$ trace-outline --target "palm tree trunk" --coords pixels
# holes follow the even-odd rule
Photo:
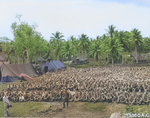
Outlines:
[[[114,66],[114,62],[113,53],[112,56],[112,68]]]
[[[135,49],[136,57],[135,56],[136,60],[136,63],[138,63],[138,58],[137,49],[137,45],[135,45]]]
[[[124,62],[123,57],[123,53],[122,56],[122,65]]]
[[[114,59],[112,57],[112,67],[114,64]]]
[[[84,59],[87,58],[87,51],[85,49],[84,55]]]
[[[71,56],[68,56],[68,60],[71,61]]]
[[[106,62],[107,60],[106,64],[110,63],[109,62],[109,55],[107,53],[107,58]]]
[[[96,54],[96,60],[98,63],[98,54]]]

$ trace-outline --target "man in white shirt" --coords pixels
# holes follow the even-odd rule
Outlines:
[[[4,101],[5,111],[4,110],[5,117],[9,116],[8,111],[9,106],[9,102],[7,94],[7,92],[4,92],[3,103]]]

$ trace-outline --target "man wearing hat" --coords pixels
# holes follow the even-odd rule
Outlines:
[[[9,116],[8,111],[9,106],[9,102],[7,94],[7,92],[5,90],[3,100],[5,108],[4,115],[5,113],[5,117]]]

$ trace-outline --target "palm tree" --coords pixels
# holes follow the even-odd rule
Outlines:
[[[48,46],[48,52],[46,56],[45,57],[46,59],[49,58],[49,55],[52,60],[56,59],[55,55],[56,41],[55,39],[50,39],[47,46]]]
[[[112,66],[114,63],[114,57],[115,57],[119,58],[119,54],[120,56],[121,54],[123,50],[123,49],[122,45],[117,37],[112,37],[114,38],[109,39],[111,38],[106,39],[106,40],[105,44],[106,42],[104,49],[105,47],[105,52],[109,54],[112,59]]]
[[[81,49],[80,50],[79,44],[80,40],[75,38],[74,36],[70,36],[69,39],[76,48],[76,53],[79,54]]]
[[[89,55],[94,57],[95,58],[96,56],[96,60],[98,63],[99,56],[101,52],[102,54],[103,49],[102,51],[102,47],[103,41],[101,37],[97,36],[95,41],[95,39],[91,41],[91,44],[89,48]]]
[[[108,28],[108,30],[106,30],[108,34],[110,37],[111,38],[112,38],[115,32],[115,29],[116,27],[112,25],[111,24]]]
[[[129,49],[129,40],[126,38],[125,33],[124,31],[120,31],[119,33],[118,31],[118,36],[119,40],[122,45],[124,49],[124,51],[125,51]]]
[[[145,37],[143,41],[143,49],[145,53],[148,53],[150,50],[150,37]]]
[[[69,37],[69,41],[70,39],[71,41],[75,46],[76,44],[76,39],[73,35]]]
[[[140,44],[144,43],[143,42],[141,34],[141,31],[137,31],[139,30],[135,28],[131,31],[132,33],[132,42],[135,47],[136,59],[136,63],[138,63],[138,53],[137,55],[138,51],[137,53],[137,47],[141,45]]]
[[[89,44],[91,42],[89,41],[89,37],[86,35],[85,34],[81,34],[81,36],[79,36],[79,42],[78,45],[80,47],[80,49],[82,49],[80,50],[82,52],[84,53],[84,57],[86,54],[88,50]],[[81,50],[82,50],[82,51]]]
[[[124,35],[126,41],[127,39],[127,43],[125,44],[129,45],[124,47],[125,48],[124,51],[129,51],[129,53],[132,49],[132,42],[131,44],[132,37],[132,33],[128,31],[126,31],[123,33]]]
[[[54,36],[51,36],[51,39],[55,39],[57,43],[59,40],[63,40],[65,39],[61,39],[65,36],[61,34],[63,33],[61,33],[57,31],[54,35],[54,33],[51,34]]]
[[[103,42],[107,37],[106,34],[103,34],[101,38]]]
[[[64,41],[63,37],[65,36],[61,34],[63,33],[61,33],[57,31],[54,35],[54,33],[52,33],[53,37],[52,35],[51,38],[53,41],[53,45],[55,45],[54,49],[55,51],[54,50],[56,57],[56,59],[59,59],[60,58],[60,54],[63,41]]]
[[[115,29],[116,27],[112,25],[110,25],[109,27],[108,25],[108,30],[106,30],[107,32],[108,37],[102,36],[105,37],[106,42],[105,42],[107,46],[105,47],[103,48],[105,48],[107,53],[109,54],[107,55],[110,55],[112,59],[112,66],[114,63],[114,57],[115,55],[118,59],[118,56],[116,56],[118,52],[119,54],[121,50],[122,52],[122,48],[119,46],[121,46],[116,34],[119,32],[117,31],[115,31]]]
[[[109,54],[112,59],[112,66],[114,63],[114,57],[120,58],[118,56],[119,54],[120,56],[123,50],[122,44],[120,42],[117,36],[116,37],[116,33],[119,31],[115,31],[115,29],[116,27],[112,25],[111,24],[108,28],[108,30],[106,30],[108,34],[109,37],[108,37],[105,39],[106,47],[104,47],[106,52]]]
[[[117,32],[119,31],[115,32],[116,37],[117,37],[122,45],[123,49],[124,47],[123,51],[126,52],[128,49],[129,51],[129,40],[126,36],[126,33],[123,31],[121,31]],[[123,53],[122,55],[122,65],[123,63]]]
[[[61,51],[61,55],[64,57],[68,57],[69,62],[70,61],[72,56],[74,56],[76,53],[76,48],[70,40],[69,40],[65,42],[64,41]]]

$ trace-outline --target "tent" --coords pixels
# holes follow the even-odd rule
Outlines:
[[[137,56],[138,62],[146,62],[146,60],[143,56],[138,53],[137,52]],[[135,50],[132,54],[132,56],[134,59],[135,61],[136,59],[136,52]]]
[[[65,67],[65,65],[59,60],[55,61],[62,67]]]
[[[7,76],[5,77],[3,77],[1,81],[2,83],[13,82],[17,81],[17,77]]]
[[[76,57],[77,58],[74,58],[72,62],[73,64],[77,64],[78,65],[79,64],[80,65],[89,63],[88,62],[88,58],[87,53],[83,53],[83,51],[81,54],[81,52],[77,54]]]
[[[42,66],[42,71],[46,73],[46,72],[50,71],[51,72],[56,71],[60,69],[65,67],[65,65],[59,60],[55,60],[57,61],[49,61],[51,62],[48,61],[44,64]]]
[[[25,74],[29,76],[29,77],[33,77],[37,76],[37,75],[34,70],[31,64],[30,63],[18,64],[7,64],[3,63],[1,66],[0,70],[1,72],[1,81],[2,83],[9,82],[17,81],[17,76],[18,78],[21,74]]]

